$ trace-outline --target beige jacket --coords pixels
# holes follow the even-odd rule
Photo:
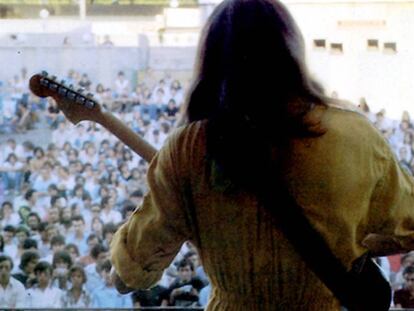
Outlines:
[[[203,265],[213,284],[212,296],[206,310],[313,310],[318,311],[339,309],[339,304],[329,291],[309,269],[279,230],[272,225],[271,216],[259,205],[254,197],[243,193],[230,197],[223,195],[219,188],[210,186],[208,169],[205,162],[205,122],[200,121],[179,129],[152,161],[148,173],[148,182],[150,190],[143,203],[115,235],[111,248],[112,261],[121,278],[131,287],[147,288],[155,284],[160,278],[164,269],[169,266],[184,241],[191,240],[199,249]],[[322,111],[311,112],[322,115],[322,124],[328,131],[321,137],[294,140],[286,177],[290,190],[310,221],[326,240],[336,256],[347,266],[367,250],[361,242],[370,232],[391,236],[404,249],[414,249],[414,181],[399,165],[386,141],[363,115],[334,106]],[[193,204],[189,204],[190,192]]]

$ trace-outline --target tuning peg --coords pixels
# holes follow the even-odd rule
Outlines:
[[[40,80],[40,84],[45,87],[48,87],[49,85],[49,83],[47,79],[45,78],[41,78]]]
[[[54,75],[49,78],[52,80],[54,81],[58,78]]]
[[[86,107],[90,109],[94,108],[95,104],[96,103],[92,100],[86,100],[85,105]]]
[[[76,100],[76,104],[77,103],[81,105],[84,105],[86,100],[86,98],[84,96],[80,95],[79,97],[79,94],[76,98],[75,102]]]
[[[57,91],[59,86],[58,85],[58,84],[52,82],[48,84],[50,85],[48,86],[50,90],[51,89],[53,91]]]
[[[77,96],[76,93],[73,92],[69,90],[66,95],[67,98],[72,101],[76,99]]]
[[[68,92],[69,91],[65,88],[67,87],[61,86],[60,86],[58,90],[58,94],[62,96],[66,96]]]
[[[92,98],[94,95],[91,93],[87,93],[86,96],[88,98]]]
[[[73,84],[70,84],[69,87],[69,89],[73,90],[74,88]]]
[[[41,74],[43,77],[47,77],[48,75],[47,71],[44,71],[44,69],[41,73]]]
[[[65,80],[61,80],[60,83],[61,85],[65,86],[66,81]]]
[[[83,94],[85,90],[86,89],[80,88],[77,90],[78,93]]]

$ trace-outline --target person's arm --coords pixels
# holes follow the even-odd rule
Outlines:
[[[150,190],[140,207],[136,209],[128,221],[116,233],[111,244],[111,255],[113,264],[117,273],[127,286],[134,288],[148,288],[155,284],[161,277],[165,268],[167,268],[178,252],[184,242],[190,238],[190,233],[187,216],[184,211],[184,202],[182,197],[181,174],[177,171],[179,166],[179,159],[175,159],[169,143],[153,159],[148,170],[147,177]]]
[[[397,160],[390,150],[388,150],[388,156],[383,177],[378,183],[373,195],[370,208],[370,226],[375,230],[366,236],[362,243],[374,256],[385,256],[414,250],[414,179],[404,169],[400,168]]]

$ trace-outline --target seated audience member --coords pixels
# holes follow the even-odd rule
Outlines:
[[[61,289],[65,291],[68,287],[68,272],[72,265],[72,259],[69,253],[65,250],[60,250],[55,253],[53,257],[52,265],[53,269],[52,280],[52,285]]]
[[[178,276],[175,281],[171,284],[166,293],[166,297],[163,299],[162,306],[177,306],[184,307],[193,306],[197,305],[198,300],[200,291],[204,286],[203,282],[198,278],[194,276],[194,267],[192,262],[187,259],[182,259],[178,264],[177,271],[178,269]]]
[[[65,292],[62,296],[62,308],[87,308],[91,307],[91,297],[84,288],[84,285],[88,279],[84,270],[81,266],[75,265],[69,270],[68,279],[73,286]]]
[[[90,254],[95,263],[90,264],[85,267],[85,271],[87,275],[87,282],[85,286],[88,291],[91,292],[97,288],[103,285],[104,282],[99,271],[99,267],[108,257],[108,249],[101,244],[96,244],[92,249]]]
[[[51,283],[52,275],[52,267],[48,262],[43,261],[38,263],[34,269],[35,275],[36,275],[37,283],[31,288],[27,290],[26,307],[29,308],[61,308],[61,302],[62,292],[58,287],[53,287]]]
[[[22,283],[10,276],[11,271],[13,268],[13,263],[12,259],[8,256],[4,255],[0,255],[0,308],[21,308],[25,306],[25,298],[26,296],[25,289]]]
[[[18,214],[14,210],[12,203],[8,201],[6,201],[2,203],[0,211],[0,228],[3,228],[7,226],[7,225],[16,226],[20,223],[20,218]]]
[[[414,268],[413,266],[409,266],[404,269],[403,274],[404,280],[405,280],[404,284],[404,288],[396,291],[394,294],[394,301],[395,307],[400,308],[414,308]]]
[[[52,238],[50,242],[50,251],[48,255],[46,257],[42,258],[42,261],[46,261],[50,263],[52,263],[53,258],[56,252],[61,251],[64,249],[65,245],[65,240],[64,236],[60,235],[59,235],[52,237]]]
[[[132,297],[134,308],[147,307],[157,307],[161,306],[161,304],[167,290],[168,289],[164,287],[159,284],[157,284],[157,285],[147,290],[143,290],[139,289],[133,292]]]
[[[403,286],[405,282],[403,274],[406,268],[410,266],[414,266],[414,251],[412,251],[402,255],[400,259],[400,267],[399,271],[395,274],[392,284],[393,289],[396,290],[403,288]]]
[[[79,264],[84,267],[95,262],[91,255],[91,251],[94,246],[100,243],[100,241],[98,237],[94,234],[93,233],[88,236],[87,241],[88,249],[88,253],[85,255],[79,258],[80,259],[76,262]]]
[[[104,280],[104,284],[97,288],[92,292],[92,307],[97,308],[104,308],[102,307],[111,308],[132,308],[132,303],[131,294],[123,295],[118,292],[113,283],[111,276],[111,270],[112,266],[109,260],[105,260],[104,262],[99,265],[98,269],[103,280]]]
[[[74,244],[78,247],[79,251],[82,256],[87,254],[88,250],[88,248],[87,239],[89,235],[86,231],[84,218],[81,216],[74,216],[72,218],[73,234],[69,235],[67,241]]]
[[[72,261],[72,262],[77,263],[78,260],[80,256],[79,251],[76,245],[71,243],[70,243],[66,245],[64,249],[70,254]]]
[[[11,226],[12,225],[7,225],[7,226],[3,228],[4,248],[4,253],[12,258],[16,258],[16,257],[18,253],[18,249],[17,244],[15,238],[15,227]]]
[[[31,285],[35,278],[35,274],[34,269],[38,262],[40,257],[38,252],[36,251],[29,250],[24,252],[21,257],[20,266],[19,264],[19,269],[14,275],[13,273],[13,277],[19,281],[27,288]]]

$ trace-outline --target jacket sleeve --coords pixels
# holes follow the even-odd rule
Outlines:
[[[182,177],[178,174],[179,159],[176,159],[170,139],[169,143],[164,146],[151,162],[148,171],[147,176],[149,191],[144,198],[142,205],[136,209],[129,219],[116,233],[111,244],[111,259],[116,271],[125,284],[133,288],[148,288],[154,285],[161,277],[164,269],[168,267],[180,249],[182,244],[190,238],[188,222],[183,203],[182,194]]]
[[[405,169],[400,167],[399,162],[388,147],[388,155],[383,176],[378,182],[371,201],[371,214],[375,214],[375,226],[377,229],[372,237],[368,238],[365,242],[370,250],[375,254],[388,255],[414,250],[414,179]]]

